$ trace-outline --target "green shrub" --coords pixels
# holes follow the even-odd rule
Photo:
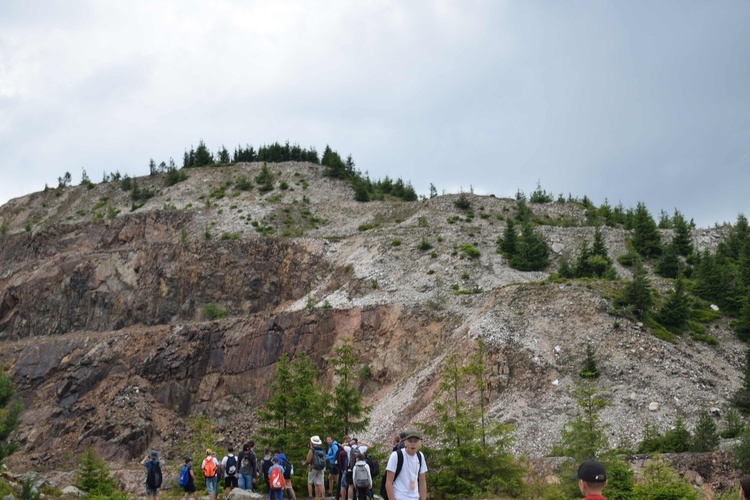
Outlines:
[[[371,229],[372,229],[377,226],[376,225],[372,223],[366,223],[358,226],[358,231],[362,232]]]
[[[182,182],[188,179],[188,175],[184,170],[170,169],[167,173],[165,180],[165,186],[168,187],[172,186],[180,182]]]
[[[242,191],[248,191],[252,190],[253,186],[252,182],[245,177],[246,176],[240,176],[235,183],[235,189]]]
[[[202,312],[203,318],[210,320],[220,319],[224,318],[228,316],[228,310],[221,307],[214,303],[209,303],[204,305]]]
[[[432,249],[433,247],[425,237],[422,237],[422,238],[417,248],[422,251],[426,251]]]
[[[698,492],[684,479],[677,474],[671,467],[661,460],[656,460],[647,464],[643,471],[643,482],[636,484],[633,489],[636,498],[640,500],[699,500]]]
[[[471,259],[475,259],[479,258],[481,254],[479,250],[475,246],[471,244],[464,244],[460,246],[460,250],[462,251],[465,256]]]
[[[396,247],[401,245],[401,240],[397,238],[395,239],[393,239],[391,243],[391,246]]]
[[[458,199],[454,201],[454,205],[458,208],[464,210],[468,210],[471,206],[471,204],[466,195],[466,193],[461,192],[459,195]]]

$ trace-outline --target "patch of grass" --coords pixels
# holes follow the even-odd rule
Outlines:
[[[429,227],[429,224],[426,217],[422,216],[421,215],[418,219],[418,227],[425,227],[423,228]]]
[[[651,330],[654,336],[664,341],[674,344],[678,343],[677,342],[675,335],[660,324],[653,320],[649,319],[645,323]]]
[[[434,259],[438,257],[438,253],[433,251],[430,255],[431,258]]]
[[[226,194],[224,185],[222,186],[213,190],[210,194],[210,197],[217,199],[221,199],[225,197]]]
[[[238,240],[239,238],[239,233],[235,232],[228,232],[230,233],[225,232],[224,234],[223,232],[220,238],[222,240]]]
[[[436,272],[432,269],[431,269],[427,271],[427,274],[430,275],[434,274]]]
[[[709,334],[701,334],[695,333],[691,335],[692,340],[703,342],[709,345],[718,345],[718,340],[713,336]]]
[[[205,319],[212,320],[221,319],[227,317],[229,313],[227,309],[224,309],[214,303],[205,304],[202,310],[202,314]]]
[[[377,289],[379,285],[378,281],[376,280],[372,280],[371,282],[371,286],[373,289]]]
[[[709,323],[716,320],[720,319],[722,315],[721,311],[715,311],[709,307],[704,308],[697,308],[693,309],[690,316],[692,320],[702,323]]]
[[[289,188],[289,184],[285,181],[281,181],[279,185],[279,189],[283,190],[282,191],[290,189]]]
[[[461,279],[464,280],[468,280],[470,276],[468,272],[467,273],[466,271],[461,274]]]
[[[391,246],[396,247],[400,246],[402,242],[401,241],[400,239],[396,238],[391,241]]]

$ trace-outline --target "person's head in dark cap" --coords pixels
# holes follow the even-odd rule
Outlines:
[[[602,491],[607,483],[607,477],[605,467],[600,463],[593,460],[587,460],[581,464],[577,472],[576,476],[579,480],[579,490],[584,496],[591,495],[601,495]]]
[[[158,460],[158,453],[156,450],[152,450],[150,454],[150,458],[153,460]]]
[[[421,447],[422,441],[422,434],[415,430],[410,430],[405,433],[403,443],[404,441],[404,448],[407,454],[413,456],[416,454]]]
[[[193,462],[191,461],[193,461],[191,457],[186,457],[185,460],[185,464],[187,465],[191,463]]]

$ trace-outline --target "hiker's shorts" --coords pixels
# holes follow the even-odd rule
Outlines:
[[[308,483],[316,485],[324,485],[324,470],[311,469],[308,473]]]

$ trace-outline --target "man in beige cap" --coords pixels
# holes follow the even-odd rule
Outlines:
[[[306,460],[301,463],[308,466],[308,496],[313,497],[313,486],[315,491],[314,498],[324,498],[324,472],[326,465],[326,457],[320,437],[316,435],[311,437],[309,445],[309,449]]]

